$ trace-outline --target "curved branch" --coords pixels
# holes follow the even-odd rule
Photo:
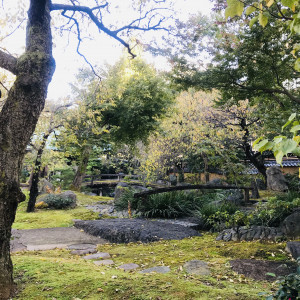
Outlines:
[[[0,68],[3,68],[9,71],[15,75],[17,75],[17,59],[13,56],[0,50]]]
[[[105,5],[98,6],[91,8],[86,6],[74,5],[57,4],[53,3],[55,4],[51,4],[50,10],[53,11],[58,10],[62,10],[64,13],[64,16],[69,18],[71,17],[66,16],[65,13],[66,11],[78,12],[87,14],[93,23],[97,26],[100,31],[102,31],[116,40],[122,44],[127,49],[128,53],[133,57],[137,56],[132,52],[132,49],[128,43],[123,39],[118,36],[119,33],[126,30],[138,30],[142,31],[157,30],[162,29],[167,30],[159,25],[166,19],[162,17],[158,20],[156,24],[150,26],[151,19],[145,27],[141,27],[134,24],[139,22],[142,20],[146,19],[149,14],[154,11],[159,9],[153,9],[149,11],[143,16],[133,21],[128,25],[112,31],[104,25],[94,13],[94,10],[98,10],[107,7],[108,3],[103,4]],[[166,8],[160,8],[163,9],[168,9]]]

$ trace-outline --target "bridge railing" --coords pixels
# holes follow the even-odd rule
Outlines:
[[[137,179],[135,180],[141,179],[141,180],[143,179],[141,175],[133,175],[120,173],[118,174],[104,174],[92,175],[88,175],[84,176],[84,183],[93,185],[95,181],[103,181],[107,180],[116,179],[116,181],[120,181],[126,177],[130,179]]]
[[[134,194],[134,198],[141,198],[145,199],[150,195],[162,193],[167,192],[177,191],[188,190],[197,189],[195,190],[216,189],[222,189],[226,190],[235,189],[240,189],[244,190],[244,204],[248,203],[250,199],[250,195],[249,191],[253,189],[252,187],[246,186],[224,185],[190,185],[186,186],[176,186],[172,187],[160,188],[150,190],[137,193]]]

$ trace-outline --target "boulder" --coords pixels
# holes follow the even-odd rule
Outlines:
[[[229,196],[227,197],[226,202],[228,202],[238,206],[242,205],[244,202],[244,195],[242,190],[238,189],[236,190],[230,190],[231,192]]]
[[[54,187],[52,183],[48,181],[44,178],[43,178],[39,180],[38,186],[38,190],[39,194],[46,194],[54,191]]]
[[[288,188],[286,180],[279,167],[275,166],[267,169],[266,174],[267,172],[267,185],[268,189],[275,191],[283,192],[288,190]]]
[[[300,238],[300,211],[298,210],[297,210],[287,217],[284,220],[281,225],[281,229],[284,234],[288,237],[293,238]]]
[[[294,259],[298,259],[296,258],[300,257],[300,241],[294,241],[290,242],[287,242],[287,244],[285,250],[291,254]]]

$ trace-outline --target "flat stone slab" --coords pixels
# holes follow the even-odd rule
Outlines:
[[[89,260],[94,259],[105,258],[109,258],[111,257],[109,253],[100,252],[98,253],[97,253],[89,255],[83,257],[83,259]]]
[[[149,273],[154,273],[152,272],[163,274],[170,272],[170,268],[166,266],[156,266],[151,268],[145,269],[139,272],[140,273],[144,274]]]
[[[111,219],[88,221],[79,221],[75,222],[75,227],[83,229],[86,232],[92,235],[106,239],[113,243],[125,243],[141,241],[142,242],[151,242],[161,240],[180,240],[187,237],[198,236],[202,236],[199,232],[193,229],[181,225],[141,219],[123,219]]]
[[[39,229],[19,230],[12,230],[11,250],[15,252],[22,250],[36,251],[39,250],[49,250],[57,248],[66,248],[71,245],[78,244],[94,244],[92,245],[108,243],[108,241],[88,234],[74,227],[68,228],[43,228]]]
[[[98,261],[94,261],[94,264],[99,265],[110,265],[114,264],[114,261],[112,260],[102,260]]]
[[[300,257],[300,241],[294,241],[290,242],[287,242],[286,248],[285,250],[291,254],[294,259],[298,259],[296,258]]]
[[[72,250],[70,253],[73,255],[78,255],[80,256],[89,254],[93,254],[97,252],[97,249],[87,249],[83,250]]]
[[[70,245],[69,244],[68,249],[73,250],[86,250],[95,249],[98,247],[94,244],[72,244],[74,245]]]
[[[208,266],[208,263],[204,261],[198,260],[193,260],[186,262],[183,267],[185,267],[184,268],[188,274],[201,275],[210,275],[211,273]]]
[[[277,280],[277,276],[283,276],[287,275],[291,273],[295,273],[297,269],[297,264],[292,262],[284,262],[266,261],[262,260],[242,259],[234,260],[229,262],[233,270],[238,273],[257,280],[264,280],[273,281]],[[276,277],[267,274],[272,273],[276,275]]]
[[[120,269],[122,269],[126,271],[129,270],[133,270],[139,267],[139,265],[134,263],[127,263],[129,264],[124,264],[118,267]]]

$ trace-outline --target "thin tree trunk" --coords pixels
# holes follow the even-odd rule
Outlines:
[[[30,190],[29,199],[27,207],[27,212],[34,212],[36,201],[38,194],[38,187],[41,164],[42,155],[46,144],[46,142],[50,134],[48,133],[43,136],[43,139],[41,144],[37,152],[37,155],[33,172],[31,185]]]
[[[50,26],[50,13],[48,0],[31,0],[28,15],[26,46],[25,53],[17,59],[9,55],[9,66],[7,63],[7,59],[3,59],[3,52],[0,58],[0,67],[5,67],[17,76],[13,86],[10,90],[6,101],[0,113],[0,299],[3,300],[9,299],[13,293],[13,269],[10,254],[10,247],[11,227],[14,220],[18,202],[23,201],[24,196],[19,187],[19,176],[25,151],[44,105],[48,86],[55,68],[55,64],[52,55],[52,42]]]
[[[84,176],[85,176],[87,167],[89,161],[90,153],[91,148],[89,146],[85,146],[83,149],[81,160],[77,170],[72,184],[72,188],[76,190],[80,190]]]

